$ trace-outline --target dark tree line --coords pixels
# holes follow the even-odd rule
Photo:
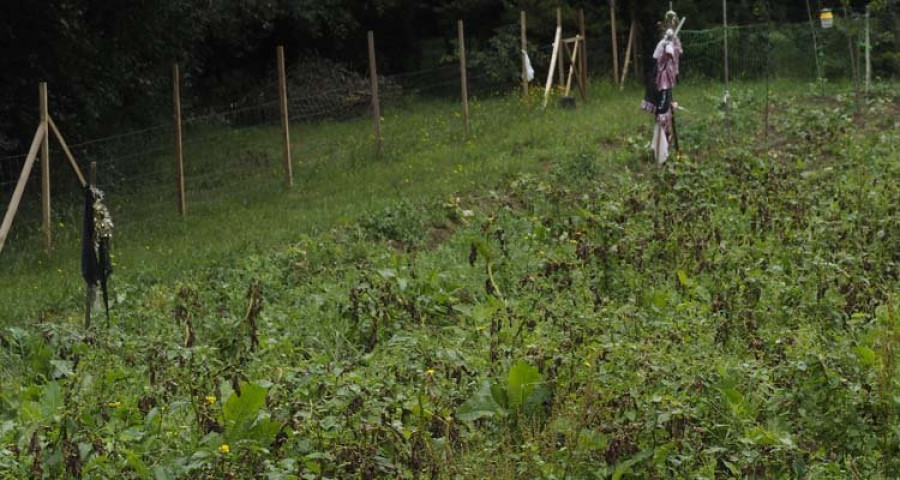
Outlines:
[[[386,72],[414,68],[451,48],[457,19],[467,20],[467,33],[476,48],[489,46],[503,26],[516,26],[520,9],[529,12],[530,32],[537,38],[552,38],[556,6],[562,6],[566,19],[573,19],[577,9],[584,8],[591,32],[609,31],[608,1],[589,0],[226,0],[3,0],[0,4],[0,154],[21,153],[37,121],[37,82],[49,81],[54,115],[74,139],[102,135],[168,118],[170,110],[170,72],[173,61],[183,64],[185,82],[194,87],[226,96],[260,81],[272,68],[274,45],[287,44],[291,62],[296,62],[304,55],[318,55],[348,64],[361,71],[365,69],[365,30],[373,29],[379,34],[379,55]],[[729,13],[731,23],[794,22],[807,20],[805,1],[730,0]],[[624,26],[634,16],[643,31],[653,32],[655,23],[668,7],[668,1],[617,0],[616,8]],[[721,0],[675,0],[674,7],[689,18],[691,28],[702,28],[721,23]],[[897,0],[876,0],[872,2],[893,18],[896,26]],[[814,8],[837,1],[811,0]],[[854,5],[858,9],[867,2],[855,0]],[[596,33],[602,46],[607,39]]]

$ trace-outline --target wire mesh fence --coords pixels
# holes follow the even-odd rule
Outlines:
[[[283,181],[280,130],[281,116],[277,75],[273,73],[260,86],[229,102],[207,102],[202,89],[189,85],[184,90],[183,146],[185,154],[185,180],[188,205],[209,204],[239,195],[251,181],[265,189],[277,188]],[[778,79],[813,82],[819,79],[846,79],[851,76],[852,66],[846,43],[858,42],[860,33],[846,28],[824,33],[807,24],[789,25],[757,25],[681,31],[684,52],[681,65],[681,83],[722,81],[724,73],[724,39],[727,34],[733,53],[727,58],[731,80],[762,81]],[[108,194],[119,226],[139,225],[152,215],[173,216],[176,210],[175,123],[171,120],[140,129],[71,144],[70,149],[86,171],[90,162],[98,163],[97,185]],[[287,75],[289,120],[295,122],[340,121],[371,116],[372,95],[367,74],[315,59],[302,60]],[[452,51],[439,63],[421,69],[385,73],[378,80],[382,110],[403,107],[424,99],[461,101],[461,72]],[[505,50],[495,46],[485,51],[471,51],[473,60],[466,75],[470,97],[518,93],[521,54],[517,44]],[[79,191],[58,148],[52,148],[52,172],[55,205],[79,206]],[[529,51],[536,73],[532,88],[542,88],[550,63],[551,38],[529,38]],[[0,157],[0,200],[6,205],[19,176],[26,155]],[[588,70],[594,79],[609,78],[611,53],[605,52],[605,40],[591,43],[588,52]],[[28,178],[26,203],[19,215],[31,219],[39,217],[40,171],[38,162]],[[636,52],[635,58],[650,58],[649,52]],[[642,66],[640,59],[631,66],[637,74]],[[315,138],[303,137],[304,142],[316,142]]]

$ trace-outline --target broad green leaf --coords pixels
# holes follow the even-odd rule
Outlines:
[[[494,399],[491,390],[491,384],[486,380],[477,391],[465,402],[458,408],[457,415],[460,420],[467,421],[473,421],[482,418],[489,418],[493,417],[502,411],[502,407]]]
[[[224,418],[228,424],[238,424],[250,420],[254,420],[265,403],[265,399],[267,391],[262,387],[252,384],[246,384],[242,386],[240,396],[235,392],[228,398],[223,408]]]
[[[509,395],[506,387],[498,383],[490,385],[490,392],[491,396],[495,403],[496,403],[503,408],[510,408]]]
[[[523,360],[519,360],[510,370],[508,376],[508,386],[507,391],[510,408],[520,408],[531,395],[535,388],[542,380],[541,376],[538,370]]]

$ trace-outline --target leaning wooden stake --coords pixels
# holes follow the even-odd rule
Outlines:
[[[41,171],[42,199],[43,229],[45,250],[49,251],[52,247],[51,212],[50,170],[49,157],[49,126],[48,99],[47,82],[41,82],[39,88],[39,92],[41,123],[44,128],[45,134],[42,139],[41,146]]]
[[[625,63],[623,68],[622,73],[620,84],[620,90],[624,90],[625,83],[628,73],[629,65],[631,60],[632,44],[633,46],[636,24],[635,20],[632,20],[629,33],[629,37],[626,50],[625,57]]]
[[[576,37],[575,46],[572,53],[571,58],[571,63],[565,89],[565,95],[567,98],[570,94],[572,81],[576,70],[576,66],[580,60],[579,57],[580,41],[580,37]]]
[[[522,82],[523,96],[527,97],[528,95],[529,84],[527,70],[527,64],[526,60],[527,56],[527,40],[526,19],[526,15],[525,11],[521,11],[520,16],[520,37],[522,54],[521,52],[522,68]]]
[[[53,117],[48,117],[49,126],[63,150],[68,161],[83,188],[88,182],[85,179],[83,174],[69,148],[61,133],[52,118]]]
[[[173,89],[175,136],[176,176],[176,186],[177,192],[178,210],[181,215],[186,214],[185,186],[184,177],[183,149],[182,136],[182,118],[180,94],[180,72],[178,64],[173,65]]]
[[[619,78],[619,61],[618,54],[617,33],[616,22],[615,1],[613,0],[610,3],[611,34],[612,46],[613,68],[613,76],[614,82],[617,82]]]
[[[466,56],[464,32],[464,24],[462,20],[458,20],[458,34],[460,62],[461,88],[463,115],[466,135],[468,136],[470,132],[468,99],[467,86]]]
[[[28,180],[38,152],[47,134],[46,125],[42,122],[38,128],[32,142],[21,173],[15,188],[9,205],[0,228],[0,251],[2,251],[23,195],[26,184]]]
[[[289,115],[287,97],[287,89],[285,65],[284,52],[283,46],[277,46],[277,57],[279,81],[279,97],[281,118],[282,122],[283,152],[283,168],[289,188],[293,186],[293,180],[290,139],[289,126]]]
[[[552,85],[555,67],[553,66],[557,63],[557,59],[561,48],[562,38],[561,26],[558,26],[556,31],[552,54],[551,58],[550,67],[548,70],[548,75],[545,88],[543,103],[543,108],[546,108],[548,103],[550,91]]]

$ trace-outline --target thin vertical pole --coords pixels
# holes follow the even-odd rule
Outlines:
[[[287,90],[284,49],[280,44],[277,48],[277,57],[279,81],[279,96],[283,136],[283,168],[289,188],[293,186],[293,180],[290,139],[289,124],[289,115],[287,97]]]
[[[89,330],[91,327],[92,307],[96,300],[96,286],[92,284],[88,284],[86,288],[85,313],[85,330]],[[92,161],[90,165],[88,189],[96,186],[97,182],[97,165],[96,161]]]
[[[579,9],[578,15],[579,31],[581,38],[581,51],[580,72],[582,81],[581,82],[583,89],[583,93],[586,101],[587,95],[587,60],[586,37],[586,27],[584,13],[583,9]]]
[[[381,112],[380,107],[375,50],[374,35],[373,31],[368,31],[368,52],[370,71],[370,79],[372,103],[372,112],[376,145],[377,151],[379,155],[383,153],[383,142],[380,118]]]
[[[806,0],[806,5],[808,13],[808,17],[812,34],[814,54],[817,76],[817,81],[820,85],[821,91],[821,95],[824,96],[825,90],[823,74],[820,62],[817,37],[815,25],[809,0]]]
[[[851,67],[851,72],[853,76],[855,93],[855,116],[859,117],[860,111],[861,98],[860,85],[860,66],[857,58],[859,54],[858,49],[858,36],[854,39],[851,31],[852,19],[849,13],[848,0],[842,0],[843,13],[847,23],[847,33],[846,31]],[[857,22],[857,36],[859,29],[859,25]]]
[[[558,77],[561,84],[565,80],[564,55],[560,54],[557,59]],[[562,15],[561,8],[557,8],[557,28],[560,29],[562,28]]]
[[[723,0],[724,53],[724,70],[725,92],[725,122],[729,137],[729,140],[731,137],[730,99],[729,57],[728,44],[728,28],[727,5],[727,0]]]
[[[45,250],[49,251],[52,247],[51,213],[49,147],[49,128],[48,97],[47,82],[41,82],[39,86],[39,100],[41,123],[44,127],[45,134],[42,139],[41,144],[41,155],[42,213]]]
[[[466,58],[464,24],[461,18],[458,22],[458,34],[460,63],[461,89],[463,116],[466,135],[468,136],[470,132],[469,117],[469,111],[467,85]]]
[[[633,18],[630,28],[628,41],[626,49],[625,58],[625,62],[624,67],[622,73],[620,84],[620,90],[623,90],[625,85],[624,85],[628,74],[629,66],[631,60],[632,44],[633,46],[636,24],[636,22]]]
[[[610,0],[610,9],[611,27],[612,45],[613,67],[613,77],[614,83],[618,81],[619,77],[619,60],[618,55],[617,32],[616,21],[615,0]]]
[[[527,38],[526,15],[525,11],[520,11],[520,26],[521,48],[522,52],[521,56],[522,62],[522,84],[523,96],[527,97],[528,95],[529,83],[527,73],[527,65],[526,61],[527,55]]]
[[[182,131],[182,117],[180,91],[180,73],[179,66],[177,63],[173,65],[173,91],[175,136],[176,184],[178,208],[179,214],[184,215],[186,210],[184,171]]]
[[[723,0],[723,11],[724,43],[724,78],[726,94],[729,90],[729,62],[728,39],[728,28],[727,5],[727,0]]]
[[[866,93],[869,93],[871,86],[872,69],[871,68],[871,48],[870,25],[870,9],[868,5],[866,6],[865,21],[865,85]]]

